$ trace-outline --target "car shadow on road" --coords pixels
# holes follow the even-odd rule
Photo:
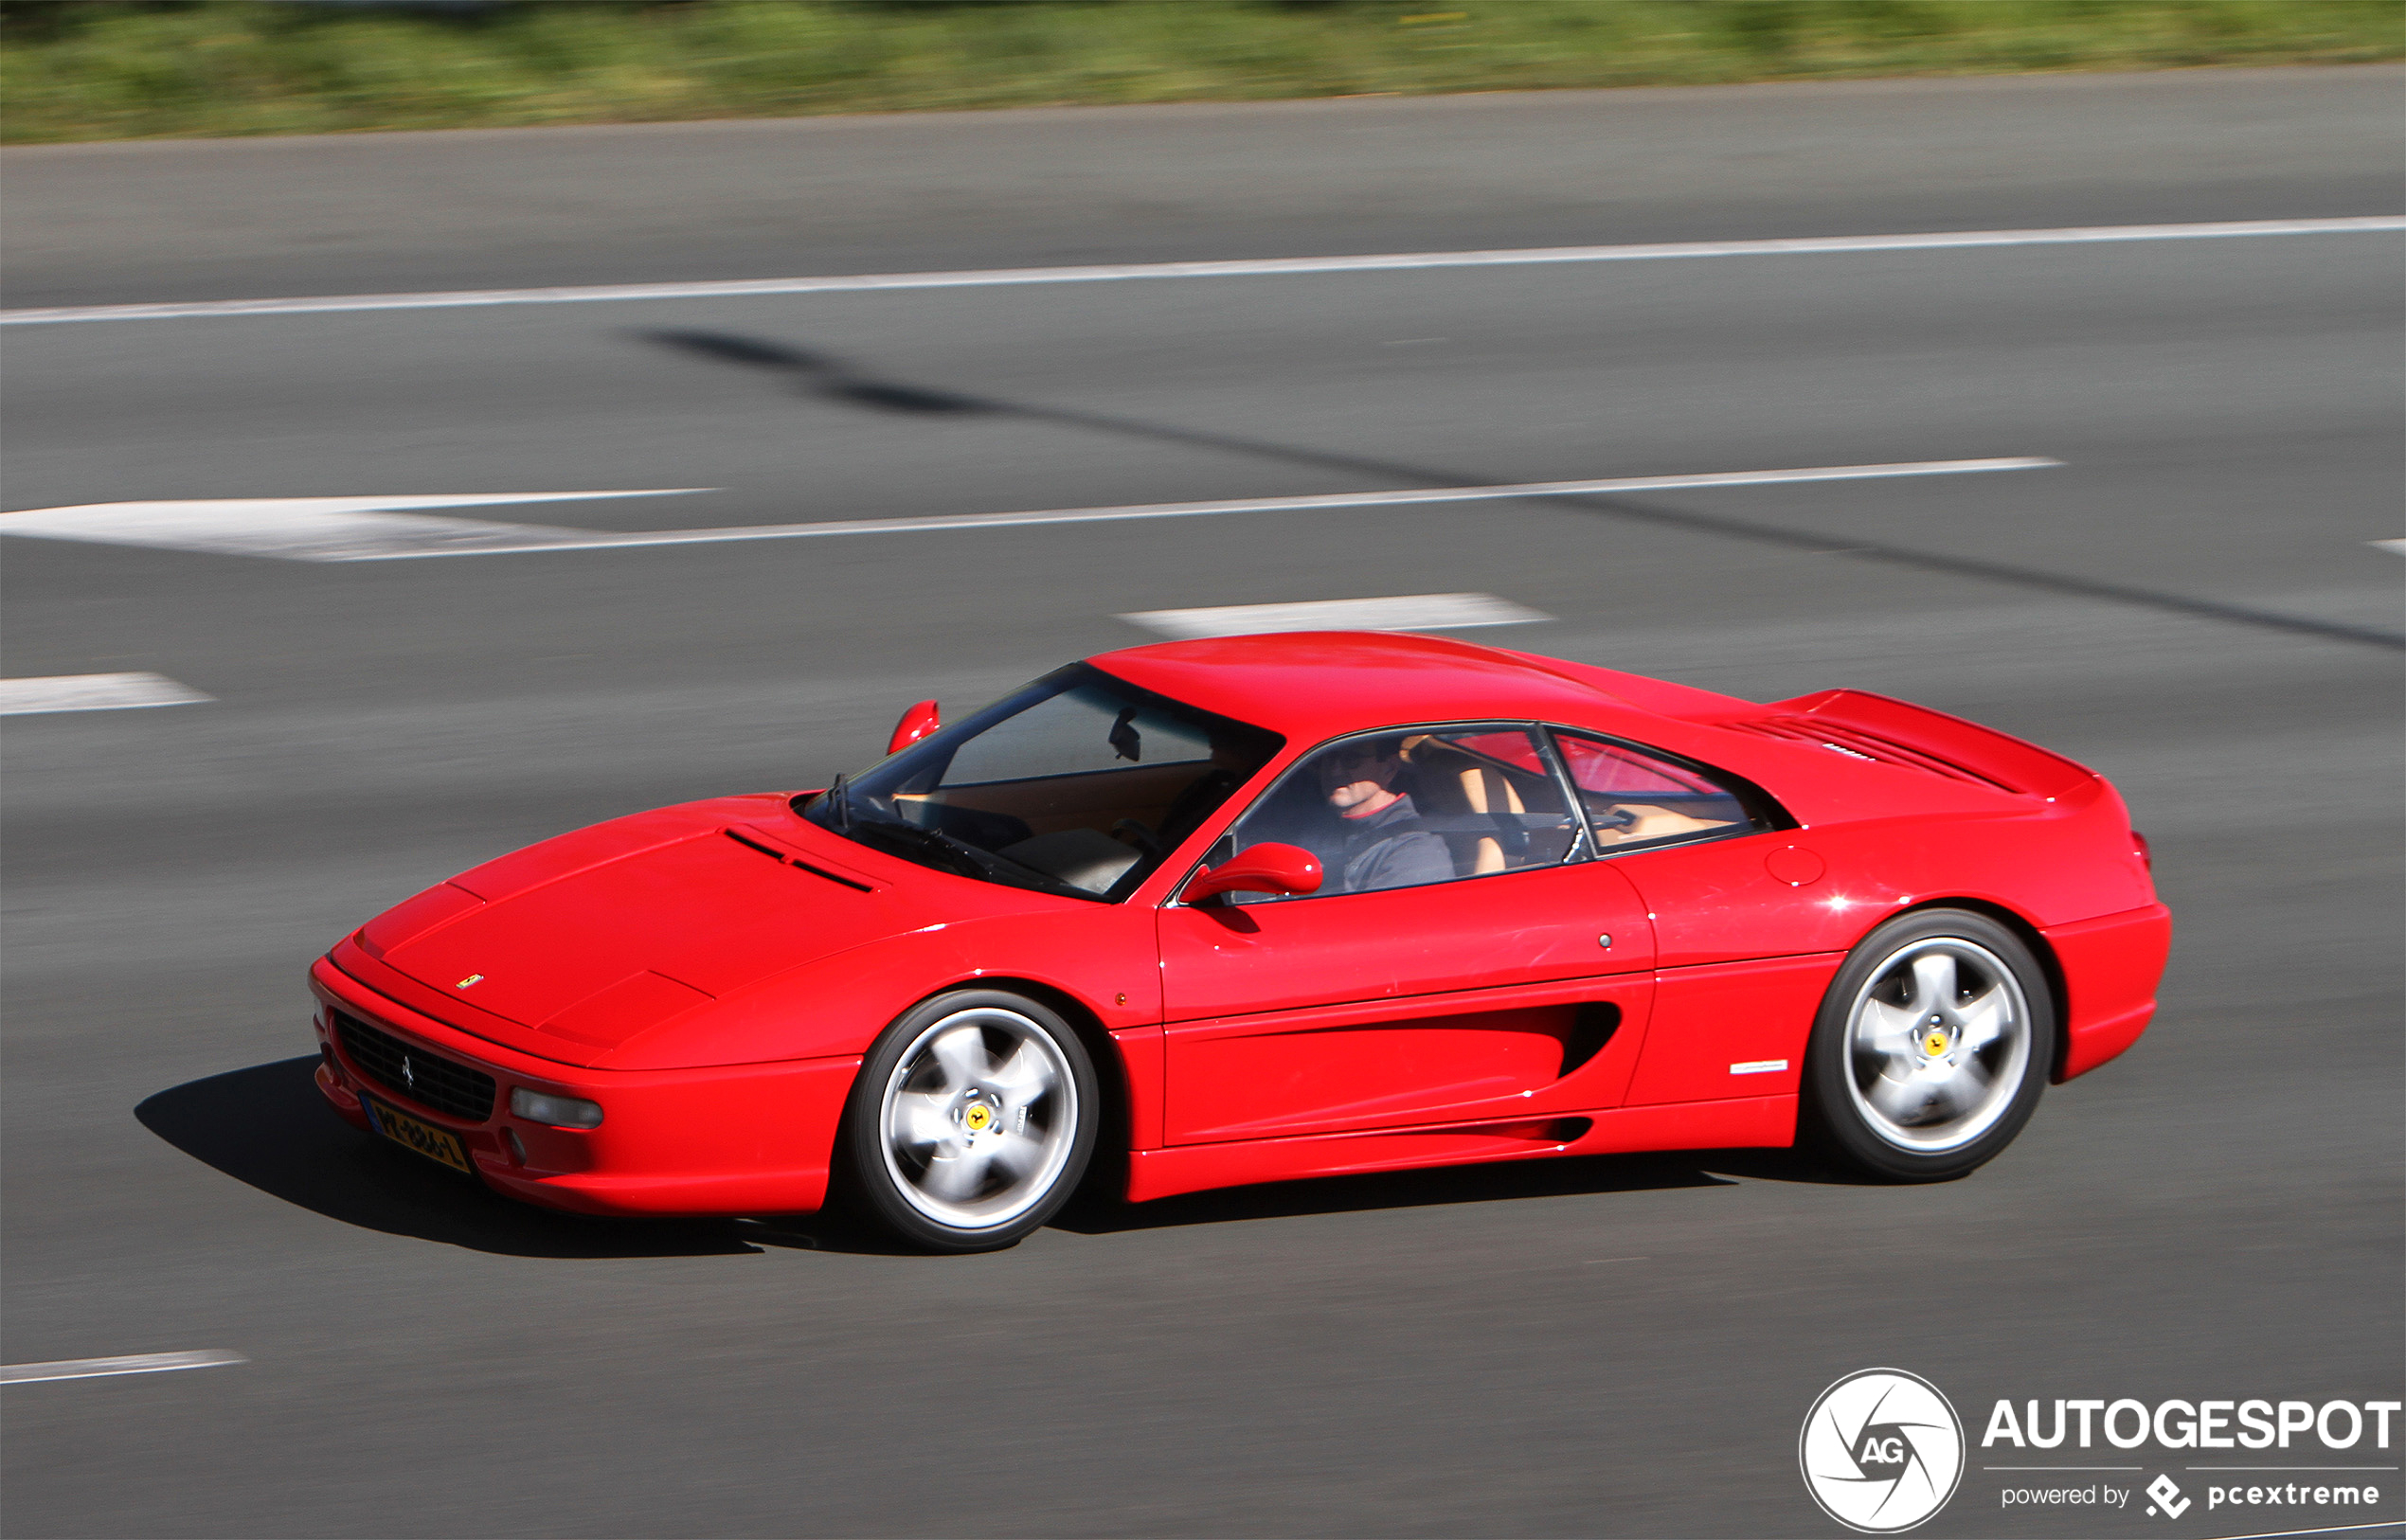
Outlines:
[[[314,1083],[314,1055],[264,1064],[187,1083],[143,1100],[134,1114],[147,1130],[182,1153],[242,1183],[300,1208],[360,1227],[500,1255],[571,1260],[760,1254],[770,1248],[849,1254],[920,1256],[840,1211],[762,1219],[623,1220],[577,1216],[524,1205],[346,1124],[328,1107]],[[1736,1179],[1811,1182],[1831,1179],[1792,1151],[1753,1150],[1589,1156],[1302,1180],[1213,1191],[1134,1205],[1116,1199],[1093,1184],[1050,1223],[1074,1234],[1100,1235],[1228,1222],[1557,1196],[1736,1185]]]
[[[509,1200],[476,1182],[350,1127],[325,1102],[313,1081],[318,1059],[314,1055],[257,1065],[188,1083],[151,1096],[134,1110],[138,1122],[167,1144],[229,1176],[300,1208],[361,1227],[496,1254],[535,1258],[587,1259],[760,1254],[766,1247],[888,1254],[901,1249],[833,1215],[796,1220],[615,1220],[565,1214]]]
[[[1228,1222],[1560,1196],[1738,1185],[1713,1171],[1739,1169],[1726,1158],[1732,1152],[1682,1152],[1553,1158],[1301,1180],[1186,1194],[1141,1204],[1118,1203],[1084,1193],[1051,1223],[1056,1227],[1089,1235]],[[1781,1164],[1749,1162],[1750,1171],[1781,1172]],[[1744,1152],[1748,1156],[1787,1155],[1788,1152]]]

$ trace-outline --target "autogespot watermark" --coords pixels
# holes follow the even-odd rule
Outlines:
[[[2132,1398],[2054,1399],[2043,1416],[2039,1400],[1996,1400],[1980,1443],[1983,1450],[2093,1450],[2102,1442],[2115,1450],[2232,1451],[2233,1461],[2185,1465],[2192,1485],[2201,1484],[2208,1513],[2226,1507],[2320,1511],[2299,1516],[2308,1523],[2376,1507],[2382,1499],[2381,1475],[2398,1469],[2391,1464],[2289,1463],[2316,1450],[2387,1452],[2398,1401],[2226,1399],[2168,1399],[2150,1405]],[[2000,1494],[2002,1506],[2054,1507],[2079,1504],[2128,1507],[2130,1490],[2099,1480],[2086,1485],[2006,1485]],[[2160,1473],[2145,1487],[2146,1515],[2177,1519],[2198,1501],[2168,1473]],[[2261,1466],[2236,1462],[2243,1452],[2268,1452],[2281,1463]],[[2046,1469],[1988,1465],[1988,1470]]]
[[[1981,1442],[1984,1450],[2001,1445],[2052,1449],[2065,1445],[2076,1420],[2076,1448],[2092,1448],[2092,1428],[2113,1448],[2128,1450],[2151,1443],[2165,1449],[2290,1449],[2293,1434],[2301,1444],[2309,1429],[2324,1449],[2353,1450],[2372,1433],[2374,1448],[2391,1448],[2392,1416],[2401,1410],[2401,1402],[2331,1400],[2318,1406],[2307,1401],[2166,1399],[2153,1406],[2128,1399],[2056,1399],[2042,1433],[2041,1402],[2029,1400],[2020,1417],[2011,1400],[2000,1399],[1994,1405]]]
[[[1999,1474],[2002,1509],[2072,1510],[2174,1520],[2193,1510],[2248,1509],[2251,1517],[2312,1526],[2378,1515],[2385,1500],[2396,1506],[2399,1468],[2391,1453],[2397,1401],[2228,1399],[2143,1401],[2101,1397],[1995,1402],[1979,1443],[1984,1460],[1981,1471]],[[1841,1378],[1815,1399],[1800,1435],[1799,1460],[1806,1489],[1830,1518],[1863,1533],[1895,1533],[1920,1526],[1948,1504],[1969,1462],[1965,1433],[1949,1401],[1932,1383],[1903,1370],[1872,1368]],[[2141,1486],[2147,1465],[2095,1462],[2131,1459],[2160,1462],[2181,1459],[2180,1477],[2160,1468]]]

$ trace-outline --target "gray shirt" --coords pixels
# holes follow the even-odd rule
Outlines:
[[[1371,817],[1344,821],[1344,845],[1333,858],[1324,858],[1324,865],[1337,879],[1333,891],[1356,892],[1448,881],[1456,875],[1452,859],[1443,837],[1416,827],[1397,828],[1416,824],[1417,814],[1409,796],[1404,796]]]

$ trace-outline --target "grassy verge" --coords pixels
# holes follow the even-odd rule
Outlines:
[[[1866,77],[2375,61],[2406,57],[2406,8],[2397,0],[683,0],[673,3],[524,1],[428,9],[353,6],[14,0],[0,7],[0,137],[12,142],[678,119],[891,110],[1210,100]]]

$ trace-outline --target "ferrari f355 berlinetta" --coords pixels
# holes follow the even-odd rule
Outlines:
[[[827,788],[730,796],[615,819],[508,854],[417,894],[346,937],[312,969],[324,1096],[350,1121],[527,1202],[600,1215],[769,1215],[848,1201],[919,1247],[970,1251],[1015,1242],[1091,1177],[1130,1200],[1274,1179],[1591,1153],[1815,1144],[1869,1180],[1949,1179],[1987,1162],[2025,1126],[2042,1091],[2121,1054],[2148,1024],[2170,935],[2144,842],[2100,775],[2018,738],[1882,696],[1840,689],[1767,706],[1573,662],[1414,636],[1308,633],[1155,644],[1076,662],[946,725],[930,701],[907,712],[883,761]]]

